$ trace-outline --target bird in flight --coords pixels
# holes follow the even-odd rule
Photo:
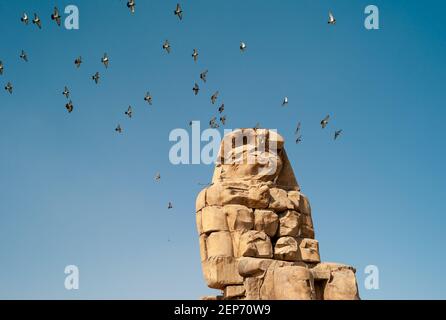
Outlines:
[[[95,82],[97,84],[99,83],[100,77],[100,76],[99,72],[96,72],[92,77],[92,78]]]
[[[328,114],[323,120],[322,119],[320,123],[322,128],[323,130],[327,125],[330,117]]]
[[[207,70],[203,71],[200,75],[200,79],[204,82],[206,83],[206,79],[208,71],[209,70]]]
[[[101,58],[101,62],[103,63],[106,68],[108,68],[109,63],[109,59],[107,53],[104,53],[103,57]]]
[[[213,128],[218,128],[219,126],[217,122],[217,120],[215,116],[209,121],[209,124],[212,129]]]
[[[296,140],[296,144],[298,144],[302,142],[302,135],[301,135],[297,137]]]
[[[171,49],[171,48],[170,44],[168,40],[164,40],[166,41],[164,42],[162,47],[165,51],[166,50],[167,53],[170,53]]]
[[[221,113],[225,110],[224,102],[219,108],[218,110],[220,114]]]
[[[29,21],[29,18],[26,12],[23,12],[21,19],[21,22],[25,24],[26,25],[28,25]]]
[[[219,93],[219,91],[216,91],[211,97],[211,103],[214,104],[215,104],[216,101],[218,97]]]
[[[28,58],[26,52],[23,50],[22,49],[20,56],[20,58],[26,62],[28,62]]]
[[[68,112],[69,113],[71,113],[72,112],[74,107],[71,100],[65,105],[65,106]]]
[[[220,121],[224,126],[226,122],[226,116],[222,116],[220,117]]]
[[[170,201],[168,204],[168,209],[172,209],[173,207],[172,203]]]
[[[149,105],[152,105],[152,97],[149,92],[147,92],[144,98],[145,101],[149,103]]]
[[[5,87],[5,90],[9,92],[11,95],[13,92],[13,87],[11,83],[9,82],[8,82]]]
[[[40,19],[36,13],[34,13],[34,19],[32,20],[33,24],[37,25],[40,30],[42,28],[42,24]]]
[[[67,86],[65,86],[64,89],[65,90],[61,93],[68,99],[70,95],[70,92]]]
[[[119,123],[115,129],[116,132],[121,133],[122,133],[123,130],[122,129]]]
[[[334,16],[331,11],[329,11],[328,18],[328,24],[332,24],[332,25],[336,24],[336,20]]]
[[[334,140],[338,140],[336,139],[342,134],[343,130],[342,129],[340,130],[335,131],[334,138]]]
[[[130,105],[127,110],[126,112],[125,110],[125,115],[126,115],[130,118],[132,118],[133,110],[132,112],[132,108]]]
[[[2,75],[4,70],[4,66],[2,61],[0,61],[0,75]]]
[[[179,19],[182,20],[183,14],[182,8],[181,7],[179,3],[177,3],[176,8],[174,11],[174,13],[177,17],[178,16]]]
[[[79,68],[82,63],[82,57],[80,56],[77,58],[76,58],[74,62],[77,68]]]
[[[301,122],[298,122],[295,132],[296,136],[298,134],[301,128]]]
[[[195,95],[198,95],[200,89],[197,83],[195,83],[194,87],[191,89],[193,90]]]
[[[160,173],[157,173],[154,178],[156,182],[159,182],[161,178]]]
[[[51,19],[56,21],[56,22],[59,27],[61,24],[61,15],[60,17],[59,11],[57,7],[55,7],[54,10],[53,14],[51,15]]]
[[[247,47],[245,43],[243,42],[241,42],[240,45],[240,51],[243,52],[244,52]]]
[[[198,53],[197,49],[193,49],[193,51],[192,56],[195,62],[197,61],[198,57]]]
[[[284,97],[282,104],[282,106],[284,106],[288,105],[288,97]]]
[[[135,2],[134,0],[130,0],[127,2],[127,6],[130,10],[132,14],[135,12]]]

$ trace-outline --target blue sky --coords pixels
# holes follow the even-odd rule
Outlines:
[[[263,127],[276,129],[286,138],[287,151],[303,191],[310,199],[322,260],[349,263],[357,268],[360,292],[363,299],[445,299],[446,280],[441,275],[446,266],[444,247],[446,241],[444,147],[446,44],[443,15],[446,9],[443,1],[313,1],[212,1],[198,0],[183,2],[184,18],[181,22],[172,14],[177,1],[137,1],[136,13],[131,16],[124,0],[98,1],[0,1],[0,57],[6,68],[0,79],[2,89],[8,80],[14,84],[14,95],[0,91],[0,298],[54,299],[75,299],[82,298],[193,299],[216,292],[206,287],[201,271],[194,213],[195,198],[201,187],[197,183],[210,181],[213,167],[205,165],[170,165],[168,132],[176,128],[187,128],[190,120],[201,120],[204,127],[219,107],[210,105],[209,96],[219,89],[221,102],[225,102],[228,128],[253,127],[258,121]],[[54,4],[61,8],[75,3],[80,9],[80,30],[59,29],[49,18]],[[67,292],[64,287],[64,266],[74,264],[80,268],[80,290]],[[380,8],[380,30],[369,31],[364,28],[364,8],[371,3]],[[380,268],[380,290],[364,290],[364,267],[373,264]],[[44,29],[19,23],[22,11],[40,14]],[[203,69],[209,69],[208,80],[196,98],[191,89]],[[66,84],[71,90],[75,111],[68,115],[61,92]],[[302,121],[303,144],[293,144],[296,122]],[[104,51],[110,55],[110,67],[106,71],[99,61]],[[321,130],[318,122],[328,113],[332,119],[326,130]],[[172,53],[167,56],[160,47],[166,38],[172,43]],[[143,98],[147,89],[153,94],[154,106],[145,105]],[[335,26],[326,25],[328,9],[338,18]],[[134,119],[125,119],[124,112],[130,103],[134,108]],[[335,143],[331,137],[335,129],[344,129],[344,135]],[[90,78],[98,70],[103,76],[97,87]],[[29,54],[28,64],[17,58],[23,48]],[[73,61],[80,54],[84,64],[76,71]],[[200,49],[197,64],[191,59],[192,48]],[[118,122],[125,130],[121,136],[113,131]],[[241,40],[249,47],[243,55],[238,49]],[[290,97],[287,109],[280,106],[284,96]],[[156,172],[161,172],[161,183],[152,181]],[[167,210],[167,202],[172,201],[175,209]]]

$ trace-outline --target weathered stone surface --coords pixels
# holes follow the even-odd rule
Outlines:
[[[223,289],[229,285],[236,285],[243,284],[243,278],[239,275],[238,271],[237,260],[233,257],[226,257],[222,256],[212,257],[212,256],[202,263],[203,271],[204,276],[208,286],[215,289]]]
[[[291,236],[295,237],[299,235],[301,223],[300,222],[300,214],[297,212],[292,210],[288,210],[278,215],[280,216],[279,217],[279,227],[278,234],[280,237],[287,236]]]
[[[219,232],[213,232],[207,237],[206,242],[207,257],[224,256],[233,256],[233,248],[231,236],[228,231],[221,231]]]
[[[204,233],[208,233],[216,231],[229,231],[228,227],[225,213],[221,207],[215,206],[207,206],[202,209],[201,212],[202,229]]]
[[[274,250],[274,258],[276,259],[290,261],[297,261],[299,256],[298,254],[299,250],[298,243],[296,239],[292,237],[286,236],[287,237],[282,237],[278,239],[275,245]]]
[[[198,195],[196,201],[196,212],[200,211],[200,210],[206,206],[206,189],[203,189]]]
[[[240,230],[245,231],[251,230],[254,225],[254,215],[253,210],[245,206],[241,205],[224,205],[224,211],[226,215],[227,219],[228,226],[230,231]]]
[[[245,288],[244,285],[233,285],[229,286],[226,286],[224,290],[224,298],[226,299],[230,299],[244,296],[245,292]]]
[[[273,254],[271,241],[267,235],[263,232],[255,231],[253,230],[242,233],[240,237],[239,248],[238,253],[239,251],[240,256],[248,257],[267,258],[272,258]]]
[[[297,259],[309,263],[320,263],[319,246],[318,241],[313,239],[303,238],[299,238],[301,239],[297,239],[298,245],[299,246],[298,257]]]
[[[288,195],[286,191],[282,189],[278,188],[272,188],[270,189],[270,193],[271,199],[269,205],[269,209],[271,209],[277,212],[286,211],[284,210],[290,209],[294,209],[294,205],[288,197]]]
[[[222,290],[225,295],[211,298],[214,299],[359,299],[354,268],[345,265],[329,263],[320,263],[319,245],[315,238],[310,202],[301,192],[285,150],[283,138],[275,132],[265,129],[239,129],[225,136],[218,155],[211,185],[199,194],[196,201],[196,220],[203,274],[209,287]]]
[[[270,210],[255,209],[254,213],[255,223],[254,229],[258,231],[262,231],[266,233],[269,237],[274,237],[277,232],[278,227],[279,223],[279,219],[277,214]]]

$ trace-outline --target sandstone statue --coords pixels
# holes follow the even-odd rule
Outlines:
[[[290,300],[350,300],[359,299],[354,267],[335,263],[320,263],[319,244],[315,236],[309,200],[301,191],[284,148],[284,139],[273,130],[261,129],[238,129],[226,135],[221,144],[211,185],[200,192],[196,201],[196,218],[203,275],[209,287],[222,290],[222,295],[207,299],[233,299],[262,300],[267,299]]]

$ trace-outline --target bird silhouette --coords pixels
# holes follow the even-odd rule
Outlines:
[[[288,104],[288,97],[284,97],[282,104],[282,106],[287,106]]]
[[[160,181],[161,177],[160,173],[157,173],[154,178],[155,181],[158,182]]]
[[[328,16],[328,24],[332,24],[332,25],[336,24],[336,20],[334,16],[331,11],[329,11]]]
[[[23,12],[21,19],[20,19],[22,23],[25,23],[23,24],[28,25],[29,21],[29,18],[26,12]]]
[[[121,133],[122,133],[123,130],[122,129],[119,123],[115,129],[116,132]]]
[[[183,14],[182,8],[181,7],[179,3],[177,3],[176,8],[174,11],[174,13],[177,17],[178,15],[179,20],[182,20]]]
[[[26,52],[23,50],[22,49],[20,56],[20,58],[26,62],[28,62],[28,58]]]
[[[4,67],[3,63],[4,62],[0,61],[0,75],[3,75]]]
[[[108,68],[109,63],[109,59],[107,53],[104,53],[103,57],[101,58],[101,62],[104,64],[105,68]]]
[[[132,108],[130,105],[127,110],[126,112],[125,110],[125,115],[126,115],[130,118],[132,118],[133,113]]]
[[[73,111],[74,107],[71,100],[65,105],[65,106],[69,114],[70,113]]]
[[[61,93],[68,99],[70,95],[70,92],[67,86],[65,86],[64,89],[65,90]]]
[[[135,13],[135,2],[134,0],[130,0],[127,2],[127,6],[130,10],[130,11],[132,14]]]
[[[322,119],[320,123],[322,128],[323,130],[328,124],[328,122],[330,117],[328,114],[323,120]]]
[[[38,25],[36,26],[40,29],[42,28],[42,24],[40,19],[36,13],[34,13],[34,19],[32,20],[33,24]]]
[[[92,77],[92,78],[95,82],[97,84],[99,83],[100,77],[100,76],[99,72],[96,72]]]
[[[219,93],[219,91],[216,91],[211,97],[211,103],[214,104],[215,104],[216,101],[218,97]]]
[[[193,49],[192,57],[193,57],[195,63],[197,61],[198,57],[198,53],[197,49]]]
[[[54,7],[54,10],[52,16],[51,14],[51,19],[55,21],[56,21],[57,25],[60,26],[61,24],[61,17],[59,13],[59,11],[57,7]]]
[[[301,128],[301,122],[298,122],[295,132],[296,136],[298,134]]]
[[[78,69],[81,65],[82,63],[82,58],[80,55],[79,57],[75,59],[74,63]]]
[[[173,207],[172,203],[170,201],[168,204],[168,209],[172,209]]]
[[[171,49],[171,46],[168,40],[164,40],[166,41],[164,42],[162,47],[165,51],[166,50],[167,53],[170,53]]]
[[[13,92],[13,87],[11,83],[9,82],[8,82],[5,87],[5,90],[9,92],[11,95]]]
[[[334,138],[334,140],[337,140],[340,135],[342,134],[343,130],[342,129],[340,130],[335,131]]]
[[[226,124],[226,116],[221,116],[220,118],[220,122],[224,125]]]
[[[298,144],[302,142],[302,135],[301,135],[297,137],[295,142],[297,143],[295,144]]]
[[[197,83],[195,83],[194,87],[191,89],[193,90],[195,95],[198,95],[200,89]]]
[[[245,43],[243,42],[241,42],[240,45],[240,51],[243,52],[244,52],[247,47]]]
[[[224,102],[218,109],[218,110],[220,114],[225,110],[225,107]]]
[[[200,75],[200,79],[204,82],[206,83],[208,70],[203,71]]]
[[[149,105],[152,105],[152,97],[150,93],[148,92],[147,92],[144,98],[144,101],[148,102]]]

